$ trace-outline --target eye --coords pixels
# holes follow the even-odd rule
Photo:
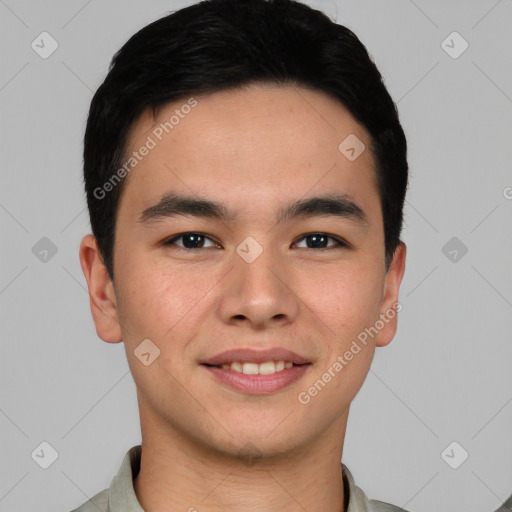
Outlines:
[[[204,240],[213,240],[202,233],[192,232],[186,232],[172,237],[168,239],[164,240],[163,245],[168,246],[174,245],[185,250],[190,250],[207,248],[204,244]],[[180,239],[183,239],[183,245],[181,246],[174,242]],[[213,242],[211,246],[214,247],[219,247],[219,243]]]
[[[300,238],[299,240],[308,240],[312,243],[306,243],[307,247],[305,248],[329,249],[339,247],[348,247],[348,245],[342,240],[336,237],[331,236],[325,233],[317,232],[319,233],[310,233]],[[328,239],[332,239],[335,243],[329,247],[325,245]]]
[[[219,244],[205,234],[197,232],[187,232],[185,233],[179,234],[167,239],[161,243],[165,246],[176,246],[176,248],[186,250],[195,250],[204,249],[210,247],[221,247]],[[335,248],[348,247],[348,244],[336,237],[320,232],[306,234],[297,240],[307,240],[305,248],[312,249],[330,249]],[[327,246],[326,244],[329,239],[335,243]],[[212,244],[209,246],[204,244],[208,239]],[[182,245],[175,242],[179,240],[183,240]],[[298,242],[295,242],[294,246],[298,246]]]

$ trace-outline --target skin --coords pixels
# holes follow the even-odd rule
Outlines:
[[[308,404],[301,404],[296,396],[310,387],[344,353],[361,332],[396,304],[405,266],[406,246],[400,243],[387,273],[385,269],[383,221],[370,149],[351,162],[337,149],[340,142],[353,133],[369,147],[370,136],[341,103],[322,93],[289,86],[252,85],[243,89],[219,92],[198,99],[198,104],[136,167],[129,176],[119,204],[114,253],[114,284],[110,281],[92,234],[82,238],[80,260],[89,288],[91,309],[99,338],[109,343],[124,342],[128,361],[137,389],[143,447],[140,472],[133,485],[143,509],[149,512],[199,511],[343,511],[345,506],[340,462],[350,405],[368,373],[376,347],[386,346],[396,334],[396,314]],[[198,362],[230,348],[245,347],[262,349],[279,346],[289,348],[313,362],[303,378],[273,394],[249,396],[221,384]],[[238,213],[232,223],[181,216],[146,224],[136,222],[143,210],[171,191],[215,199]],[[278,226],[275,213],[287,202],[323,193],[349,194],[366,213],[368,226],[330,215],[293,220]],[[129,151],[140,147],[157,124],[168,119],[185,101],[163,107],[156,118],[147,110],[134,125],[129,138]],[[160,349],[160,356],[147,367],[133,354],[138,345],[148,337]],[[238,255],[235,248],[249,235],[261,245],[263,253],[250,264]],[[336,248],[334,240],[327,238],[328,249],[308,248],[306,234],[319,231],[345,240],[350,246]],[[162,241],[186,232],[204,233],[204,248],[184,250],[182,238],[165,247]]]

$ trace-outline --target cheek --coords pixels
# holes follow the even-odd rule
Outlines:
[[[123,270],[119,272],[122,299],[118,303],[118,309],[122,318],[122,328],[125,341],[134,347],[144,339],[149,338],[160,348],[163,358],[171,354],[175,358],[197,331],[205,314],[212,310],[211,297],[207,292],[215,285],[215,278],[213,274],[205,278],[203,270],[199,267],[186,270],[182,267],[167,265],[141,257],[126,258]]]
[[[366,327],[372,324],[379,315],[379,308],[382,295],[381,279],[372,267],[360,267],[344,268],[340,264],[340,268],[329,272],[321,268],[303,274],[301,285],[307,303],[330,330],[330,335],[343,340],[355,336]]]
[[[343,346],[339,345],[333,352],[329,360],[321,365],[297,396],[298,402],[309,408],[308,413],[310,417],[322,418],[323,423],[329,424],[338,417],[347,413],[351,403],[359,391],[368,373],[373,358],[374,350],[369,346],[353,347],[350,343]]]
[[[144,263],[144,258],[125,260],[125,264],[118,273],[120,285],[118,305],[118,311],[122,319],[122,326],[130,337],[129,341],[135,343],[139,337],[159,340],[167,332],[185,315],[191,301],[187,294],[191,294],[190,287],[186,287],[178,275],[169,275],[169,271],[165,272],[153,265]]]
[[[332,391],[333,395],[339,397],[342,402],[348,407],[360,389],[367,376],[369,370],[373,359],[374,351],[373,347],[356,342],[353,346],[352,344],[342,353],[336,354],[332,361],[330,366],[329,375],[333,375],[331,383],[333,387]]]
[[[143,266],[132,261],[119,275],[119,281],[122,285],[118,302],[118,310],[127,358],[135,381],[140,388],[147,391],[146,399],[152,394],[150,390],[166,385],[172,390],[176,385],[175,378],[183,382],[185,377],[181,372],[183,368],[184,352],[189,339],[194,336],[195,330],[197,310],[194,306],[204,293],[198,286],[186,286],[187,281],[183,273],[170,275],[170,270],[165,271],[154,266]],[[142,363],[137,354],[143,353],[139,347],[145,347],[144,352],[149,351],[152,362],[147,366]],[[153,344],[140,345],[146,339],[150,339]]]

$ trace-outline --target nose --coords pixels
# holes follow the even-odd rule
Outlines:
[[[254,329],[264,329],[276,325],[284,325],[294,321],[299,310],[300,301],[294,291],[295,278],[290,270],[281,259],[270,250],[264,250],[254,261],[246,260],[237,254],[234,255],[233,268],[221,283],[220,298],[218,305],[218,313],[225,324],[246,324]]]

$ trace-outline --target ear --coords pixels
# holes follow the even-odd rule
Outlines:
[[[406,251],[406,245],[401,241],[395,251],[385,278],[384,291],[380,314],[380,319],[384,325],[379,331],[376,337],[376,346],[382,347],[388,345],[396,335],[398,311],[401,311],[401,306],[398,302],[400,285],[402,280],[405,269]]]
[[[88,285],[91,311],[98,336],[103,340],[110,343],[117,343],[123,341],[116,308],[117,304],[114,287],[103,262],[97,244],[96,239],[91,233],[82,238],[79,254],[81,266]]]

